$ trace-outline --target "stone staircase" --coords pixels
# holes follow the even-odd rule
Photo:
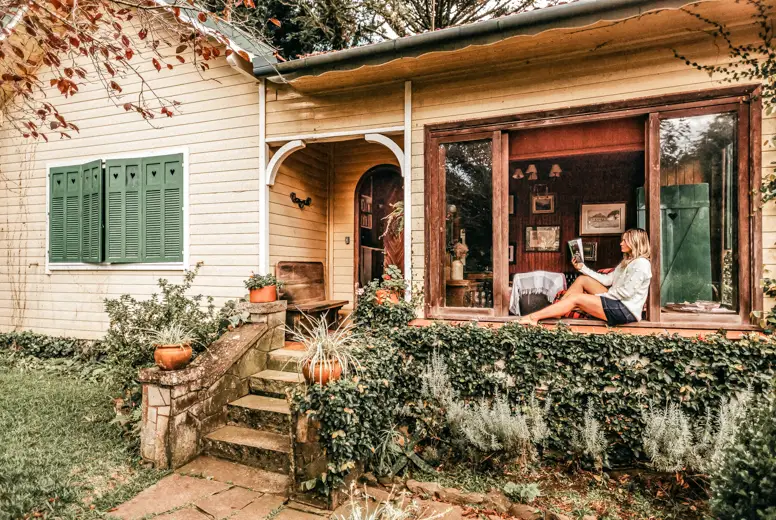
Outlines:
[[[228,403],[227,424],[206,435],[203,440],[203,453],[207,456],[231,461],[271,473],[270,478],[285,480],[290,493],[294,480],[293,427],[288,398],[294,387],[303,384],[302,376],[297,372],[297,361],[303,354],[298,344],[287,342],[284,347],[268,353],[266,368],[250,376],[250,394]]]

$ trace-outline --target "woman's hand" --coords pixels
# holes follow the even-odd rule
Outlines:
[[[581,271],[584,266],[584,264],[578,257],[574,257],[572,260],[573,265],[576,270]]]

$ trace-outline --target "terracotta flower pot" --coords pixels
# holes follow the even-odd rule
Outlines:
[[[380,305],[385,301],[389,301],[392,303],[399,303],[399,296],[396,291],[384,289],[378,289],[375,294],[377,304]]]
[[[332,359],[328,364],[317,363],[313,371],[309,360],[303,364],[302,371],[304,377],[308,384],[317,383],[324,387],[328,382],[340,379],[342,372],[342,368],[338,361]]]
[[[272,302],[277,300],[277,287],[274,285],[268,286],[258,289],[251,289],[249,293],[250,301],[252,303],[263,303]]]
[[[190,345],[176,344],[178,345],[157,345],[154,352],[154,356],[155,364],[163,370],[178,370],[187,366],[191,359],[192,355],[192,349]]]

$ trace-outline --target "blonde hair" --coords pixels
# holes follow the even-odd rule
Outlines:
[[[641,258],[650,259],[651,253],[649,238],[647,233],[644,229],[638,228],[632,228],[625,231],[622,236],[622,239],[631,250],[630,253],[625,253],[621,265],[625,267],[634,260]]]

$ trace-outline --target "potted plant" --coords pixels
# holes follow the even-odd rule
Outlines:
[[[391,265],[387,267],[380,284],[380,288],[376,290],[375,295],[378,306],[387,300],[393,303],[398,303],[401,296],[405,289],[405,281],[401,271],[396,265]]]
[[[190,362],[192,355],[192,351],[191,344],[193,335],[192,331],[177,323],[173,323],[155,331],[150,331],[152,342],[155,348],[154,353],[154,359],[157,366],[163,370],[178,370],[185,367]]]
[[[316,383],[323,386],[331,381],[338,380],[343,375],[347,375],[352,368],[357,368],[361,365],[353,355],[353,349],[356,344],[357,336],[353,332],[351,322],[343,322],[331,331],[325,316],[319,319],[306,315],[306,319],[301,321],[299,329],[289,330],[293,341],[301,343],[304,348],[304,355],[298,359],[298,366],[308,384]]]
[[[278,300],[278,289],[282,287],[283,283],[272,274],[260,275],[253,273],[245,282],[246,289],[249,289],[249,299],[251,303],[264,303]]]

